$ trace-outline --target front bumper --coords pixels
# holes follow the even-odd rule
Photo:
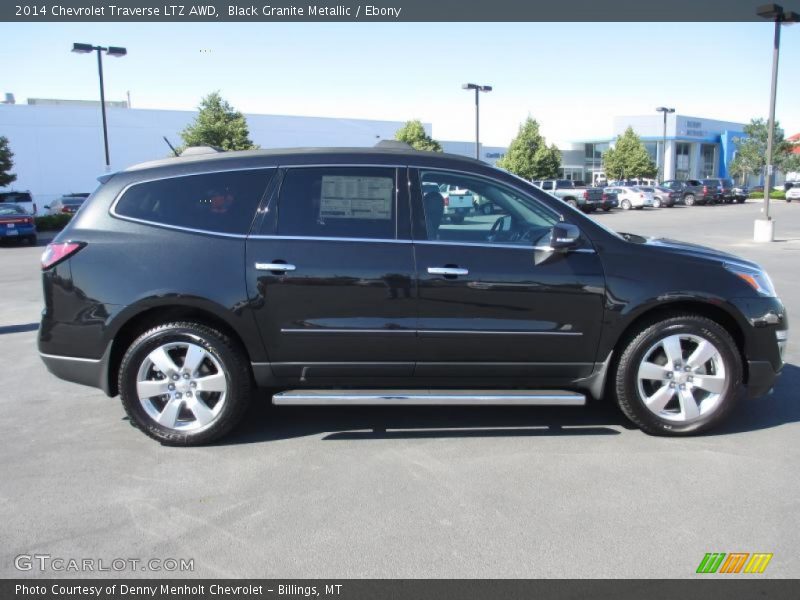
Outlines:
[[[775,370],[769,361],[748,361],[748,381],[746,386],[748,398],[756,398],[764,395],[770,392],[781,372]]]

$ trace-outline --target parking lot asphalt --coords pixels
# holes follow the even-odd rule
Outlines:
[[[264,577],[276,578],[607,577],[691,577],[706,552],[774,552],[764,577],[800,577],[800,477],[800,347],[797,334],[790,337],[785,371],[772,395],[741,404],[731,420],[709,435],[678,439],[651,437],[629,426],[613,404],[599,402],[583,408],[391,408],[271,407],[266,399],[255,404],[242,427],[216,446],[184,449],[160,446],[130,426],[119,403],[96,390],[60,381],[47,373],[36,352],[36,326],[42,303],[37,261],[42,248],[0,247],[0,360],[2,364],[0,494],[0,577],[107,576],[117,573],[19,572],[13,565],[17,554],[43,554],[64,558],[194,559],[194,572],[122,571],[121,576]],[[774,203],[777,242],[766,245],[749,242],[761,202],[740,205],[601,213],[594,218],[614,229],[703,243],[759,261],[770,273],[791,317],[800,313],[800,204]]]

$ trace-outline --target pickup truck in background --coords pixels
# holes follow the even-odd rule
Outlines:
[[[465,189],[461,189],[453,185],[441,184],[438,188],[444,199],[444,216],[448,218],[453,224],[459,224],[463,222],[465,218],[473,209],[473,193],[469,190]]]
[[[536,186],[572,206],[580,209],[585,212],[593,212],[603,205],[603,191],[601,188],[576,186],[574,181],[568,180],[556,180],[538,180],[531,182]]]

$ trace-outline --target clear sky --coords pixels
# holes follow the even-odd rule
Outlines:
[[[659,105],[675,107],[680,114],[742,122],[768,113],[773,25],[766,23],[634,23],[366,24],[265,23],[131,24],[0,24],[0,93],[13,92],[20,103],[28,97],[98,99],[97,72],[93,57],[69,53],[72,42],[126,46],[128,57],[105,59],[107,100],[122,100],[129,90],[134,108],[193,109],[204,94],[216,89],[242,112],[400,120],[418,118],[433,125],[434,138],[453,140],[474,140],[474,107],[472,95],[459,87],[468,81],[495,86],[493,92],[481,95],[481,139],[484,144],[507,145],[528,113],[539,121],[549,141],[562,142],[610,135],[614,115],[649,114]],[[783,27],[777,107],[777,117],[788,134],[800,132],[800,26]]]

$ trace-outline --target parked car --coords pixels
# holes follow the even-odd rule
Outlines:
[[[32,245],[35,245],[37,241],[37,232],[33,216],[27,212],[25,208],[21,205],[4,202],[0,206],[0,240],[4,240],[26,241]]]
[[[541,180],[533,181],[534,185],[554,196],[560,199],[569,205],[580,209],[586,212],[592,212],[602,205],[602,192],[599,188],[577,187],[573,181],[557,179],[558,180]]]
[[[16,204],[24,209],[26,213],[34,216],[38,214],[37,207],[30,192],[28,191],[9,191],[7,192],[0,192],[0,204],[5,203],[11,203]]]
[[[619,206],[618,197],[616,193],[604,190],[603,190],[601,202],[600,207],[603,211],[608,212],[613,208],[617,208]]]
[[[787,314],[766,273],[754,262],[698,245],[613,232],[522,179],[473,160],[449,154],[362,148],[229,152],[158,160],[101,177],[102,185],[47,248],[42,257],[44,305],[38,337],[40,357],[54,375],[119,395],[131,422],[164,445],[204,444],[227,433],[240,421],[256,387],[271,390],[272,403],[284,405],[548,404],[583,405],[588,397],[614,399],[627,417],[650,434],[689,435],[713,428],[733,411],[743,387],[751,397],[767,393],[781,369],[788,332]],[[444,199],[427,184],[468,189],[488,198],[502,212],[465,227],[443,221]]]
[[[744,203],[747,199],[749,195],[750,191],[746,185],[735,185],[732,189],[735,201],[739,203]]]
[[[785,196],[786,202],[791,202],[794,200],[800,200],[800,185],[794,185],[793,187],[789,188],[786,192]]]
[[[705,186],[715,189],[714,202],[718,204],[733,202],[733,181],[729,179],[708,178],[700,181]]]
[[[691,179],[687,180],[667,180],[660,185],[680,194],[680,201],[687,206],[713,204],[717,194],[716,187],[703,184],[700,180]]]
[[[69,194],[57,199],[44,207],[50,215],[59,214],[74,214],[85,201],[89,194]]]
[[[645,207],[654,207],[654,198],[652,192],[647,192],[638,186],[618,186],[611,188],[606,188],[607,192],[616,194],[618,201],[619,207],[624,210],[629,210],[633,208],[641,210]]]
[[[653,194],[653,208],[669,207],[673,207],[679,198],[679,193],[673,191],[667,188],[659,186],[639,186],[640,189],[646,192]]]

